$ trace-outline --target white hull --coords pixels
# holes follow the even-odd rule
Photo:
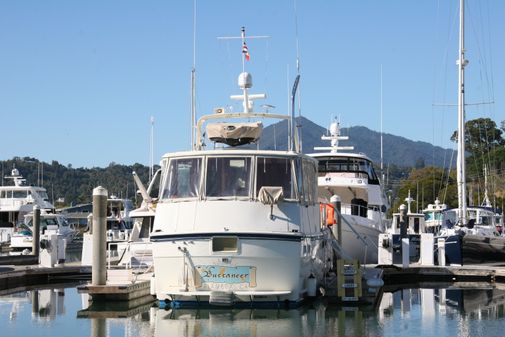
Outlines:
[[[33,241],[33,237],[30,235],[17,234],[13,234],[11,237],[10,247],[14,250],[16,251],[20,251],[26,249],[32,249]],[[66,234],[57,233],[55,234],[62,235],[63,237],[67,243],[69,243],[73,240],[75,233],[74,231],[68,231],[64,233]],[[45,234],[41,234],[41,239],[45,238]]]
[[[157,298],[183,302],[193,301],[208,302],[213,292],[233,293],[232,299],[235,303],[240,302],[260,301],[277,302],[281,301],[300,302],[306,294],[309,278],[315,269],[320,271],[319,279],[323,279],[324,267],[313,268],[324,261],[323,251],[320,247],[323,237],[304,238],[300,235],[290,234],[258,233],[227,233],[239,238],[239,248],[237,252],[226,254],[221,253],[209,255],[212,235],[200,238],[180,237],[176,240],[155,241],[153,245],[153,253],[155,268],[155,286]]]
[[[361,262],[359,263],[374,264],[378,262],[378,251],[377,244],[379,235],[383,232],[376,228],[359,223],[355,223],[351,220],[348,222],[353,223],[353,229],[359,234],[359,238],[355,232],[350,229],[348,225],[344,222],[342,226],[343,246],[343,251],[353,259],[357,259]],[[363,240],[366,240],[367,245],[364,244]]]

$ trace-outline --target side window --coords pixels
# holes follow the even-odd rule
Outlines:
[[[198,195],[201,171],[201,158],[183,158],[179,159],[171,159],[169,163],[167,173],[164,182],[164,186],[162,196],[163,199],[169,199],[186,198],[197,197]]]
[[[307,160],[303,160],[302,164],[303,174],[303,184],[304,188],[305,200],[307,203],[312,204],[317,201],[317,171],[314,163]]]
[[[257,177],[256,181],[257,183],[256,190],[258,194],[262,186],[281,186],[283,189],[283,194],[285,199],[292,199],[295,197],[292,173],[292,162],[290,158],[257,157]]]

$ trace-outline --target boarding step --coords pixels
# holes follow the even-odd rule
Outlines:
[[[337,289],[338,297],[344,302],[354,302],[358,301],[362,295],[362,274],[360,265],[358,260],[351,260],[337,259]]]
[[[341,285],[343,286],[341,287],[348,289],[356,288],[358,285],[355,283],[345,283]]]

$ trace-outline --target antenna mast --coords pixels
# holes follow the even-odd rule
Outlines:
[[[297,2],[298,1],[294,0],[295,27],[296,47],[296,62],[297,74],[300,78],[300,64],[299,45],[298,30],[297,7]],[[297,135],[298,142],[299,152],[302,152],[302,136],[301,103],[301,88],[298,92],[298,114],[299,120],[296,124]]]
[[[197,9],[196,4],[196,0],[194,0],[193,5],[193,64],[191,72],[191,149],[195,150],[196,146],[195,141],[196,113],[196,11]]]
[[[152,115],[150,118],[151,127],[150,134],[150,164],[149,162],[150,167],[149,172],[149,180],[150,182],[152,178],[154,173],[154,161],[153,157],[154,149],[154,118]]]
[[[380,160],[381,158],[380,166],[381,170],[382,182],[384,184],[384,173],[383,152],[383,78],[382,63],[381,65],[381,70],[380,75],[381,73],[381,77],[380,96],[381,94],[380,101]]]

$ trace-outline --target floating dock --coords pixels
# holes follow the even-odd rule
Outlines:
[[[18,266],[14,265],[6,265],[0,266],[0,291],[15,288],[22,286],[40,284],[46,284],[56,280],[66,279],[67,280],[76,280],[89,279],[91,275],[91,267],[76,265],[68,265],[68,264],[50,268],[37,265]]]
[[[382,265],[376,267],[383,269],[383,275],[385,284],[398,284],[415,281],[420,282],[424,281],[439,282],[476,282],[505,283],[505,266],[475,265],[451,266],[410,266],[405,268],[395,265]]]

